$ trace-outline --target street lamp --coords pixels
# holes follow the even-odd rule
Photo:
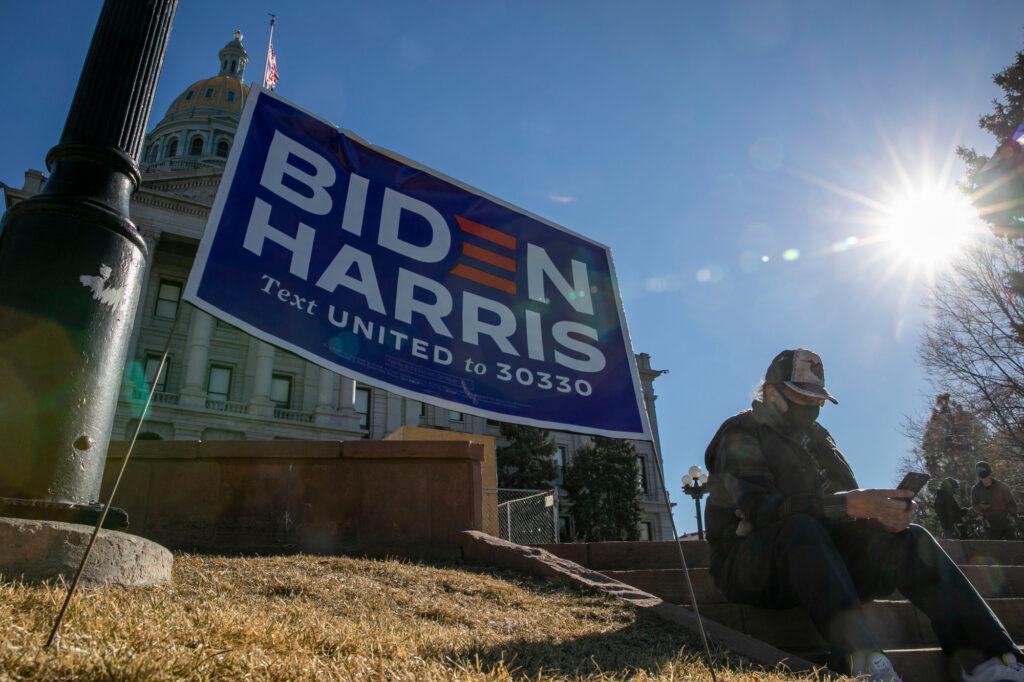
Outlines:
[[[689,469],[687,474],[682,477],[682,488],[684,493],[694,499],[695,505],[699,540],[703,541],[705,539],[704,534],[700,502],[707,490],[707,484],[708,476],[701,470],[699,466],[694,465]]]

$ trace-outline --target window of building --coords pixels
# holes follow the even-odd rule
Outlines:
[[[645,464],[645,459],[642,455],[638,455],[636,459],[637,463],[638,477],[637,481],[640,489],[643,493],[648,493],[648,481]]]
[[[461,411],[448,410],[448,416],[450,421],[460,422],[464,421],[464,415]]]
[[[236,70],[237,65],[237,61],[233,59],[231,62],[230,71],[233,72]]]
[[[292,386],[292,377],[282,374],[273,374],[271,384],[270,399],[278,408],[285,409],[290,409]]]
[[[355,394],[355,410],[360,416],[360,429],[369,430],[370,424],[370,419],[371,389],[357,386]]]
[[[163,440],[162,435],[161,437],[158,433],[145,431],[138,434],[137,440]]]
[[[213,88],[207,88],[205,92],[205,96],[206,98],[210,98],[213,96],[214,90]]]
[[[235,92],[233,91],[228,91],[226,94],[226,98],[228,102],[233,102],[235,98]]]
[[[229,399],[232,380],[232,368],[220,365],[211,365],[209,371],[207,389],[208,398],[212,400],[226,401]]]
[[[554,457],[556,474],[553,482],[557,485],[562,485],[564,481],[565,470],[567,454],[567,449],[565,445],[558,445],[555,450]]]
[[[485,424],[489,427],[500,428],[501,424],[501,422],[497,420],[487,419]]]
[[[160,280],[160,284],[158,288],[156,306],[154,312],[155,316],[168,319],[174,319],[177,315],[182,289],[182,284],[178,282],[166,280]]]
[[[167,157],[170,158],[177,156],[178,144],[178,139],[172,139],[169,144],[167,150]]]
[[[426,402],[420,401],[420,417],[422,418],[426,418],[427,416],[427,406]]]
[[[220,140],[217,145],[216,154],[218,157],[225,158],[227,157],[229,150],[229,144],[227,140]]]
[[[171,361],[169,356],[166,362],[163,369],[157,377],[157,370],[160,368],[161,354],[146,354],[144,374],[147,387],[152,386],[155,382],[157,391],[162,392],[166,392],[166,383]]]
[[[190,90],[186,93],[185,100],[187,101],[192,99],[194,92],[195,91]]]
[[[639,526],[639,537],[640,541],[651,541],[653,538],[653,527],[651,522],[647,521],[642,521]]]
[[[149,149],[147,158],[151,162],[156,161],[159,149],[157,144],[153,144]]]
[[[192,139],[190,147],[190,155],[194,156],[198,156],[202,154],[203,148],[203,141],[201,137],[196,137]]]
[[[573,539],[572,534],[572,528],[571,517],[567,515],[560,515],[558,519],[558,524],[559,542],[563,543],[572,542]]]

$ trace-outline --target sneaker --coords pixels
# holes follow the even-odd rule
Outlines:
[[[1013,653],[1007,653],[1000,656],[994,657],[979,665],[969,674],[962,671],[961,682],[1024,682],[1024,666],[1017,659]]]
[[[882,652],[872,651],[864,651],[853,654],[851,658],[851,676],[859,681],[868,682],[903,682],[895,671],[890,660]],[[974,682],[973,677],[970,682]],[[984,678],[987,682],[989,678]]]

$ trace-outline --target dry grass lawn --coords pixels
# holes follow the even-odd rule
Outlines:
[[[461,565],[440,566],[346,558],[301,556],[252,558],[179,556],[172,585],[151,589],[85,589],[77,597],[65,623],[60,649],[45,653],[40,649],[63,594],[62,589],[0,581],[0,680],[486,680],[710,680],[688,634],[605,596],[554,586],[508,573]],[[767,682],[800,678],[752,669],[736,659],[723,658],[718,680]]]

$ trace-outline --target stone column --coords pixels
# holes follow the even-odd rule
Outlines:
[[[348,377],[341,376],[341,387],[340,394],[339,409],[342,413],[350,411],[355,412],[355,400],[356,382]]]
[[[336,402],[337,383],[336,380],[337,376],[331,369],[320,367],[318,377],[318,393],[317,404],[314,410],[318,413],[337,413]]]
[[[186,345],[185,376],[180,395],[180,405],[205,408],[206,400],[206,383],[208,368],[209,349],[215,322],[214,318],[204,311],[198,308],[191,308],[191,320]]]
[[[413,426],[419,426],[420,422],[422,405],[421,401],[405,398],[405,404],[404,425]]]
[[[127,356],[127,362],[123,385],[129,396],[132,389],[137,387],[128,380],[133,374],[133,363],[138,363],[137,355],[139,339],[145,314],[148,289],[156,249],[160,236],[160,230],[141,229],[140,233],[147,247],[148,257],[145,261],[141,283],[138,303],[135,310],[130,341]],[[141,375],[145,368],[143,361],[140,367],[134,370],[135,375]]]
[[[275,348],[270,344],[258,339],[256,350],[256,362],[253,395],[249,403],[248,409],[250,414],[265,416],[272,416],[274,407],[270,397],[273,369],[275,354]]]
[[[387,403],[385,427],[386,435],[396,430],[402,426],[403,416],[403,398],[390,392],[387,395]]]
[[[313,417],[313,424],[351,432],[360,433],[359,424],[360,418],[354,407],[355,401],[355,382],[347,377],[340,376],[332,370],[325,368],[320,368],[318,378],[318,398]],[[338,398],[338,388],[339,378],[341,387],[339,402]]]

